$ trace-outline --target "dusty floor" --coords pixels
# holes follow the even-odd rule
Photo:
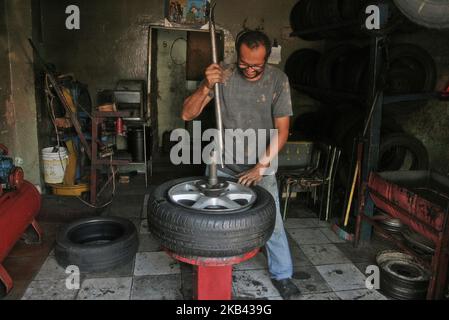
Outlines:
[[[44,202],[41,223],[45,233],[43,245],[29,246],[19,242],[4,263],[5,268],[10,272],[15,284],[14,290],[4,299],[76,299],[80,300],[95,299],[122,299],[126,300],[157,299],[192,299],[193,270],[189,265],[181,264],[167,256],[161,249],[147,229],[143,205],[145,198],[152,188],[145,188],[143,176],[136,176],[130,185],[120,185],[113,203],[101,215],[118,216],[128,218],[134,222],[139,231],[140,245],[137,255],[131,263],[105,273],[89,274],[81,274],[81,286],[79,290],[67,290],[65,284],[67,276],[64,269],[57,265],[52,250],[56,233],[63,221],[73,219],[76,211],[76,216],[87,216],[93,213],[74,200],[63,201],[49,196]],[[293,202],[285,225],[288,233],[295,268],[294,281],[303,294],[298,299],[305,300],[341,299],[345,300],[366,299],[387,299],[377,291],[367,290],[365,284],[365,271],[367,266],[373,264],[376,253],[391,247],[388,243],[374,238],[370,245],[355,250],[352,245],[340,239],[331,231],[328,223],[319,221],[314,213]],[[251,260],[234,267],[233,278],[233,299],[283,299],[270,282],[265,255],[261,253]],[[166,180],[170,179],[170,173],[156,175]],[[160,181],[153,177],[152,186],[157,185]],[[61,214],[55,219],[54,212]]]

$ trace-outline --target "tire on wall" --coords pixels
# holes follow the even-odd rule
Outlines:
[[[444,0],[394,0],[395,4],[404,15],[409,19],[415,23],[419,25],[424,26],[428,28],[441,29],[449,29],[449,3]]]
[[[115,217],[96,217],[82,219],[69,224],[60,231],[57,236],[55,250],[55,257],[58,263],[65,268],[70,265],[78,266],[81,272],[96,272],[105,271],[125,264],[132,261],[138,249],[139,241],[136,228],[132,221],[126,219]]]
[[[263,188],[256,186],[251,189],[256,193],[257,198],[253,206],[245,210],[228,213],[213,213],[206,211],[190,209],[181,206],[170,201],[168,197],[168,191],[174,186],[184,182],[205,179],[192,177],[169,181],[156,188],[149,200],[148,213],[148,225],[150,231],[163,247],[177,254],[205,257],[228,257],[242,255],[265,245],[273,233],[276,216],[275,202],[271,194]]]

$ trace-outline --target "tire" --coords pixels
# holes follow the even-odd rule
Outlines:
[[[350,53],[355,50],[357,50],[357,47],[352,45],[340,45],[330,50],[323,54],[317,65],[317,84],[320,88],[327,89],[335,89],[336,85],[336,73],[338,66],[342,64]]]
[[[449,29],[449,2],[442,0],[394,0],[397,7],[405,16],[413,22],[417,24],[428,28],[439,29]]]
[[[119,266],[124,265],[129,262],[135,257],[139,244],[138,235],[135,225],[130,221],[126,219],[115,217],[100,217],[96,218],[87,218],[76,221],[64,227],[57,235],[55,250],[55,258],[60,265],[65,268],[70,265],[78,266],[81,272],[97,272],[109,270]]]
[[[419,140],[412,136],[406,134],[396,133],[384,137],[380,147],[379,160],[379,171],[413,170],[429,170],[429,157],[427,149]],[[393,152],[397,155],[405,155],[401,152],[405,150],[410,154],[412,159],[408,169],[404,169],[404,159],[391,159],[391,152]],[[386,157],[390,160],[385,161]],[[391,164],[394,163],[394,166]]]
[[[178,254],[205,257],[228,257],[242,255],[265,245],[273,233],[276,216],[276,209],[274,200],[270,193],[264,189],[256,186],[251,189],[257,194],[257,199],[253,206],[246,210],[228,213],[211,213],[206,211],[189,209],[171,202],[168,197],[168,191],[174,186],[184,182],[203,179],[199,177],[190,177],[167,182],[156,188],[149,200],[148,213],[148,225],[151,232],[159,241],[163,247]]]
[[[302,49],[294,52],[290,55],[286,62],[285,67],[285,72],[290,80],[291,83],[296,85],[313,86],[316,84],[315,80],[316,66],[319,60],[321,55],[318,51],[311,49]]]
[[[437,75],[435,62],[431,55],[425,50],[418,46],[411,44],[401,44],[392,47],[390,50],[389,61],[389,67],[386,78],[387,80],[385,91],[386,95],[395,95],[415,93],[420,93],[433,92],[435,88]],[[424,102],[404,102],[387,105],[385,107],[385,113],[392,115],[408,114],[422,106]]]

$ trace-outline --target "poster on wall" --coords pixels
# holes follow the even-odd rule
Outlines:
[[[166,13],[165,15],[168,21],[181,24],[193,24],[202,25],[206,23],[206,15],[208,8],[210,0],[166,0]]]

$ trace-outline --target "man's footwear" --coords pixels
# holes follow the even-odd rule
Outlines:
[[[285,279],[279,280],[271,279],[271,280],[273,284],[279,292],[282,297],[284,300],[288,300],[292,298],[294,296],[299,296],[301,293],[299,289],[294,284],[291,279]]]

